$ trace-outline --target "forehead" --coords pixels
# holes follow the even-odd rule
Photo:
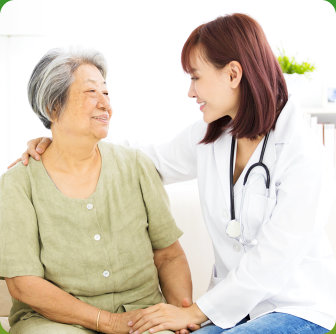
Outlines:
[[[190,72],[191,74],[197,72],[198,72],[206,68],[211,67],[211,65],[208,61],[206,57],[205,53],[200,47],[196,46],[191,50],[189,58]]]
[[[77,68],[73,74],[73,84],[78,85],[92,84],[96,84],[105,85],[106,84],[105,80],[100,72],[97,67],[91,64],[82,64]]]

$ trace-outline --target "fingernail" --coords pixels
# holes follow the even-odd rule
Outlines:
[[[39,147],[37,147],[36,150],[39,154],[40,153],[42,152],[42,149]]]
[[[37,160],[41,159],[40,158],[39,155],[36,155],[35,158]]]
[[[135,331],[134,334],[138,334],[138,331]]]
[[[129,334],[132,334],[133,332],[132,328],[131,330],[130,328]]]
[[[131,322],[130,320],[128,323],[128,326],[132,326],[133,324],[132,320]]]

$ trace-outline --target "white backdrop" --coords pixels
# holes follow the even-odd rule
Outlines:
[[[117,0],[57,0],[13,0],[5,4],[0,14],[0,172],[4,171],[8,163],[19,156],[29,138],[48,134],[31,110],[27,102],[26,87],[28,79],[33,67],[46,50],[53,47],[73,45],[82,45],[96,48],[105,54],[109,65],[108,83],[114,113],[109,138],[115,141],[129,140],[142,143],[166,141],[190,123],[200,118],[201,114],[195,102],[187,97],[189,78],[183,73],[180,63],[180,52],[187,37],[196,26],[226,13],[243,12],[255,17],[262,25],[275,53],[281,48],[285,48],[287,53],[315,63],[318,69],[316,76],[321,84],[336,86],[336,69],[333,62],[336,57],[336,45],[334,35],[336,28],[336,14],[331,4],[323,0],[284,0],[280,1],[260,0],[206,0],[185,0],[175,1],[145,0]]]

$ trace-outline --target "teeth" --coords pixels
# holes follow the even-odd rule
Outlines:
[[[92,118],[97,119],[107,120],[108,118],[105,116],[97,116]]]
[[[207,102],[203,102],[199,104],[202,106],[206,104],[206,103]]]

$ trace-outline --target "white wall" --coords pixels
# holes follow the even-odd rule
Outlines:
[[[201,117],[199,110],[194,101],[187,98],[189,79],[183,72],[180,65],[180,52],[185,40],[193,29],[200,24],[224,14],[235,12],[244,12],[253,16],[261,23],[275,52],[282,47],[300,59],[310,60],[317,65],[320,84],[326,85],[332,83],[336,86],[336,69],[333,65],[336,58],[336,45],[332,31],[336,31],[336,14],[331,4],[323,0],[283,0],[279,2],[264,0],[205,1],[199,0],[166,1],[150,0],[130,0],[126,1],[102,0],[91,1],[87,0],[13,0],[4,5],[0,15],[0,172],[4,171],[8,163],[18,157],[25,147],[26,141],[30,138],[48,133],[29,108],[26,95],[26,84],[33,67],[46,50],[52,47],[70,45],[83,45],[97,48],[105,54],[110,68],[108,80],[114,114],[109,138],[119,141],[126,138],[133,142],[157,142],[167,140],[188,124]]]

